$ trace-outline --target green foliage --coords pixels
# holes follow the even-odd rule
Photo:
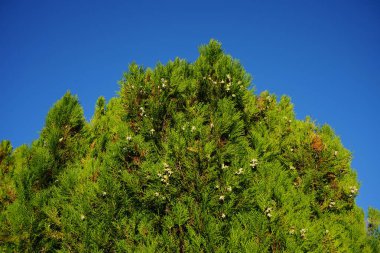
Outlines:
[[[85,120],[78,99],[67,92],[50,110],[40,137],[30,146],[21,146],[13,151],[9,142],[3,141],[0,146],[0,250],[7,252],[376,252],[379,248],[379,210],[369,209],[368,231],[365,227],[364,212],[354,204],[359,187],[355,172],[350,168],[351,156],[329,126],[318,126],[311,119],[297,120],[289,97],[284,96],[278,99],[267,91],[256,96],[250,89],[251,79],[237,60],[224,53],[219,43],[212,39],[208,45],[200,46],[200,57],[192,64],[178,58],[164,65],[159,64],[153,69],[145,69],[132,63],[120,82],[119,96],[111,99],[108,104],[102,96],[97,101],[93,118],[88,124]]]
[[[370,236],[370,238],[369,242],[372,247],[374,250],[374,252],[380,252],[380,211],[370,207],[368,210],[368,232]]]

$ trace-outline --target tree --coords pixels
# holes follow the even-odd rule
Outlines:
[[[266,91],[256,96],[251,89],[251,79],[239,62],[223,52],[220,43],[212,39],[208,45],[200,46],[200,57],[193,63],[176,58],[165,65],[159,64],[152,70],[132,63],[120,82],[120,94],[107,103],[103,97],[98,98],[94,118],[87,124],[77,98],[68,93],[50,110],[40,137],[29,147],[23,146],[10,153],[12,176],[16,191],[16,199],[1,210],[2,248],[22,252],[40,251],[77,252],[327,252],[370,252],[379,249],[377,211],[370,209],[369,230],[365,229],[364,212],[354,203],[359,187],[355,173],[350,167],[351,153],[343,147],[339,139],[328,125],[319,126],[309,118],[296,120],[290,97],[284,96],[279,99]]]
[[[370,243],[375,252],[379,252],[380,250],[380,211],[370,207],[368,210],[368,232],[370,236]]]

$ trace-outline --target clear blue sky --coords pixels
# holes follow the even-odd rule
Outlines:
[[[298,119],[309,115],[320,124],[328,123],[333,127],[345,146],[353,152],[353,168],[357,171],[361,186],[357,203],[366,210],[369,205],[380,209],[380,125],[380,106],[378,101],[380,88],[380,1],[321,0],[299,1],[161,1],[24,1],[0,0],[0,139],[10,139],[15,147],[37,138],[49,109],[68,89],[78,95],[83,106],[87,120],[91,118],[97,97],[103,95],[108,99],[116,95],[119,88],[117,82],[132,61],[150,68],[160,61],[164,63],[178,56],[192,62],[198,57],[198,45],[208,43],[211,37],[220,40],[226,52],[239,59],[246,69],[253,77],[257,91],[268,90],[278,95],[287,94],[292,98]]]

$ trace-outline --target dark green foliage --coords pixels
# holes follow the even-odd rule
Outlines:
[[[12,147],[9,141],[3,140],[0,144],[0,212],[2,213],[7,207],[11,203],[15,200],[16,196],[15,187],[14,182],[12,178],[13,174],[13,166]]]
[[[380,252],[380,211],[370,207],[368,211],[368,232],[370,236],[370,244],[374,250],[374,252]]]
[[[369,210],[368,231],[365,227],[364,212],[354,204],[359,187],[355,172],[350,168],[351,156],[329,126],[317,126],[311,119],[296,120],[290,99],[285,96],[279,100],[267,91],[255,96],[250,89],[251,79],[240,64],[222,51],[220,44],[212,40],[209,44],[201,47],[199,58],[192,64],[178,58],[165,65],[159,64],[153,69],[145,69],[135,64],[131,65],[121,81],[120,95],[107,103],[103,97],[98,98],[93,119],[87,124],[77,98],[67,92],[48,113],[40,138],[30,146],[22,146],[13,151],[9,142],[2,142],[0,150],[1,183],[0,190],[0,249],[9,252],[376,252],[379,248],[379,212],[373,208]]]

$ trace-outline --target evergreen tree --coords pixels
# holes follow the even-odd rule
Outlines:
[[[12,146],[9,141],[3,140],[0,144],[0,213],[2,213],[7,207],[10,204],[16,199],[15,185],[12,179],[13,170]]]
[[[328,125],[319,126],[309,118],[296,120],[290,97],[278,97],[266,91],[256,96],[251,89],[251,79],[238,61],[225,54],[218,42],[211,40],[209,44],[201,47],[199,57],[193,64],[178,58],[165,64],[159,64],[153,69],[131,64],[120,82],[120,93],[107,103],[103,96],[98,99],[92,121],[86,123],[78,99],[68,92],[50,110],[40,137],[30,146],[21,146],[13,151],[9,142],[3,141],[0,147],[0,249],[6,252],[378,252],[380,247],[379,232],[379,210],[369,209],[368,229],[365,225],[364,212],[354,203],[359,187],[356,176],[350,165],[352,157]]]

